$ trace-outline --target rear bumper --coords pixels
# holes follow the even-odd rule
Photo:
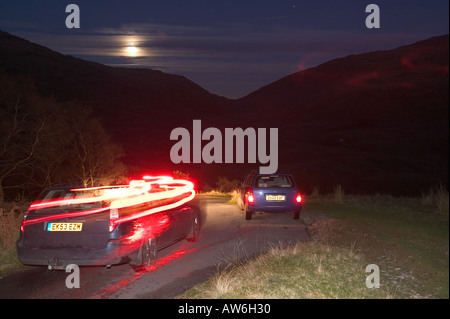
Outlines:
[[[303,205],[299,204],[294,204],[288,205],[284,204],[267,206],[268,205],[254,205],[249,203],[247,206],[247,210],[253,212],[259,211],[260,212],[270,212],[275,213],[292,212],[301,211]]]
[[[138,247],[123,245],[123,243],[117,242],[109,242],[106,247],[102,249],[84,248],[63,248],[53,249],[31,248],[26,248],[22,246],[20,240],[16,242],[17,254],[20,261],[25,265],[48,265],[56,267],[65,267],[70,264],[75,264],[79,266],[103,266],[127,263],[133,259],[137,255]]]

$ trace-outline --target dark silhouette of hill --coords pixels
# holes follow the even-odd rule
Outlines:
[[[32,78],[42,96],[53,96],[62,103],[77,103],[90,106],[117,142],[123,146],[127,154],[126,163],[137,170],[146,171],[179,169],[190,172],[200,180],[213,184],[218,176],[241,177],[252,165],[199,164],[175,165],[170,162],[170,149],[175,142],[169,140],[171,129],[183,126],[192,132],[192,119],[201,119],[203,128],[213,126],[222,130],[226,127],[279,127],[279,169],[293,171],[305,190],[318,186],[325,191],[340,183],[347,192],[377,192],[415,194],[441,182],[448,185],[448,35],[433,38],[392,50],[372,52],[340,58],[288,76],[266,86],[239,100],[229,100],[210,93],[184,77],[146,69],[114,68],[64,55],[0,31],[0,69],[11,75],[23,75]]]
[[[449,37],[444,35],[392,50],[372,52],[336,59],[313,68],[290,75],[264,87],[237,101],[239,108],[249,113],[248,118],[253,118],[261,123],[280,128],[281,163],[299,163],[288,167],[296,171],[300,179],[330,188],[334,184],[343,183],[347,189],[354,191],[381,191],[399,193],[411,193],[426,186],[439,183],[448,184],[448,159],[449,79],[448,75]]]
[[[127,154],[126,161],[129,166],[151,167],[161,163],[156,169],[163,167],[169,158],[169,153],[166,148],[171,130],[176,127],[192,126],[192,119],[214,117],[229,100],[209,93],[198,85],[182,76],[167,74],[157,70],[129,68],[115,68],[69,56],[64,55],[10,34],[0,31],[0,69],[9,74],[30,77],[43,97],[55,97],[60,103],[75,103],[93,108],[95,115],[101,118],[105,127],[113,136],[114,140],[123,146]]]
[[[372,52],[336,59],[313,68],[293,74],[260,89],[239,100],[250,112],[253,106],[260,110],[269,109],[276,105],[286,114],[290,113],[298,118],[314,115],[314,118],[329,118],[331,114],[336,120],[367,121],[387,120],[378,116],[388,113],[390,121],[408,121],[428,117],[448,115],[448,107],[440,103],[435,103],[434,107],[423,107],[423,101],[438,102],[448,97],[447,85],[448,81],[448,35],[437,37],[393,50]],[[300,109],[302,114],[297,113]]]

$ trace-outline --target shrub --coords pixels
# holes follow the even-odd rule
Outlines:
[[[216,183],[217,189],[219,192],[223,192],[228,193],[238,188],[239,184],[239,180],[230,180],[226,177],[219,177],[217,182]]]
[[[183,172],[180,170],[176,170],[171,173],[173,173],[173,177],[176,179],[181,179],[188,180],[190,175],[190,173]]]
[[[15,243],[19,236],[20,228],[21,223],[23,219],[23,216],[28,206],[28,202],[12,202],[10,203],[4,203],[0,208],[0,248],[3,250],[10,250],[15,248]]]

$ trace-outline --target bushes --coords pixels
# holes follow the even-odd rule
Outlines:
[[[19,236],[21,222],[22,222],[24,213],[28,207],[29,203],[25,202],[13,202],[9,203],[3,203],[0,207],[0,249],[5,250],[15,249],[15,243]]]
[[[0,277],[17,268],[21,264],[16,254],[15,243],[18,239],[20,235],[20,227],[24,214],[30,203],[23,201],[14,201],[16,202],[4,203],[0,203]]]
[[[216,181],[217,190],[220,192],[228,193],[231,192],[239,187],[239,180],[230,180],[226,177],[219,177],[217,183]]]
[[[226,177],[219,177],[215,184],[216,186],[214,187],[207,183],[204,184],[202,188],[202,192],[205,193],[210,193],[225,194],[230,193],[238,189],[239,187],[240,181],[235,179],[236,180],[231,180]]]

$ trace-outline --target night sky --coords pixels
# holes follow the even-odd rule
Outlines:
[[[231,98],[242,97],[263,86],[297,71],[318,65],[331,59],[364,52],[394,48],[449,32],[449,0],[418,1],[414,0],[363,1],[359,0],[349,1],[324,0],[314,1],[277,0],[269,1],[232,0],[216,1],[209,0],[119,1],[75,0],[71,2],[57,0],[22,1],[0,1],[0,29],[65,54],[113,66],[142,67],[185,76],[213,93]],[[365,20],[367,16],[365,9],[369,3],[376,3],[381,9],[381,29],[366,29]],[[68,14],[64,11],[69,3],[76,3],[80,9],[80,29],[67,29],[65,23]]]

